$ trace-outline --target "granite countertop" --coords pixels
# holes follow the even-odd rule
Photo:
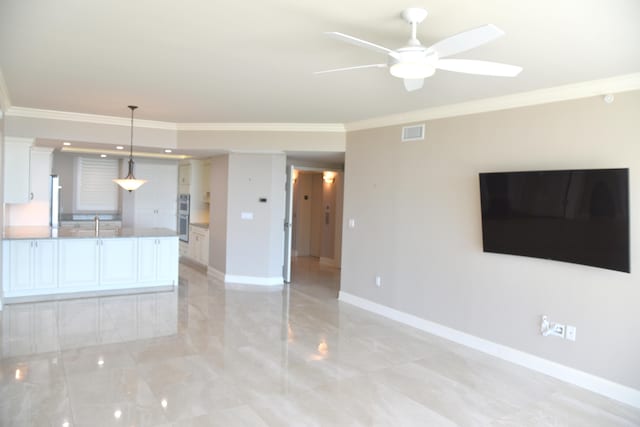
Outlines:
[[[86,229],[74,227],[61,227],[57,229],[53,229],[49,227],[27,226],[17,226],[15,227],[5,227],[2,238],[6,240],[37,239],[66,238],[122,238],[145,237],[166,237],[177,236],[177,232],[166,228],[109,228],[101,229],[97,236],[94,229]]]
[[[208,229],[209,229],[209,223],[191,223],[190,225],[201,228]]]

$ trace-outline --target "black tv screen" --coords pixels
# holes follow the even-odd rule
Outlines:
[[[629,212],[628,169],[589,169],[516,172],[480,173],[483,249],[488,252],[527,256],[569,262],[625,272],[630,272],[629,243]]]

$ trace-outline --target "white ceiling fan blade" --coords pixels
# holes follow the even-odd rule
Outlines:
[[[422,88],[424,83],[424,79],[423,78],[417,79],[410,79],[404,78],[404,83],[405,89],[409,92],[421,89]]]
[[[492,24],[488,24],[483,26],[462,32],[444,39],[431,46],[432,49],[436,51],[439,57],[442,58],[466,51],[487,43],[500,37],[505,34],[502,30]]]
[[[314,72],[316,75],[329,73],[343,71],[353,70],[357,69],[376,68],[386,68],[388,64],[370,64],[366,65],[356,66],[340,68],[327,70]]]
[[[325,34],[335,39],[352,44],[353,45],[366,48],[367,49],[390,55],[395,57],[396,56],[395,52],[390,49],[384,47],[355,37],[338,32],[325,32]]]
[[[441,59],[436,64],[436,68],[449,71],[472,74],[494,76],[512,77],[516,76],[522,71],[522,67],[494,62],[476,60],[460,59]]]

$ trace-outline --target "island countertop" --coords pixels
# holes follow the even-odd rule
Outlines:
[[[71,227],[62,227],[55,229],[50,227],[36,226],[12,226],[14,227],[4,227],[2,239],[7,240],[44,239],[69,238],[121,238],[144,237],[165,237],[178,236],[176,231],[164,228],[107,228],[101,229],[97,235],[93,228],[89,229],[85,228]]]

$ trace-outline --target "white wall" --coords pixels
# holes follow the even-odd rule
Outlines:
[[[399,126],[352,132],[347,135],[346,169],[341,290],[347,293],[634,388],[640,390],[640,351],[638,306],[640,299],[640,227],[636,194],[640,188],[640,92],[618,93],[614,104],[606,104],[598,97],[427,122],[426,140],[401,144]],[[623,168],[630,167],[631,274],[566,263],[523,257],[483,253],[482,244],[478,173],[492,171],[588,168]],[[577,342],[540,336],[539,323],[541,314],[547,314],[552,320],[577,326]],[[382,276],[382,288],[375,287],[375,275]],[[356,227],[351,229],[346,226],[350,217],[356,220]]]

